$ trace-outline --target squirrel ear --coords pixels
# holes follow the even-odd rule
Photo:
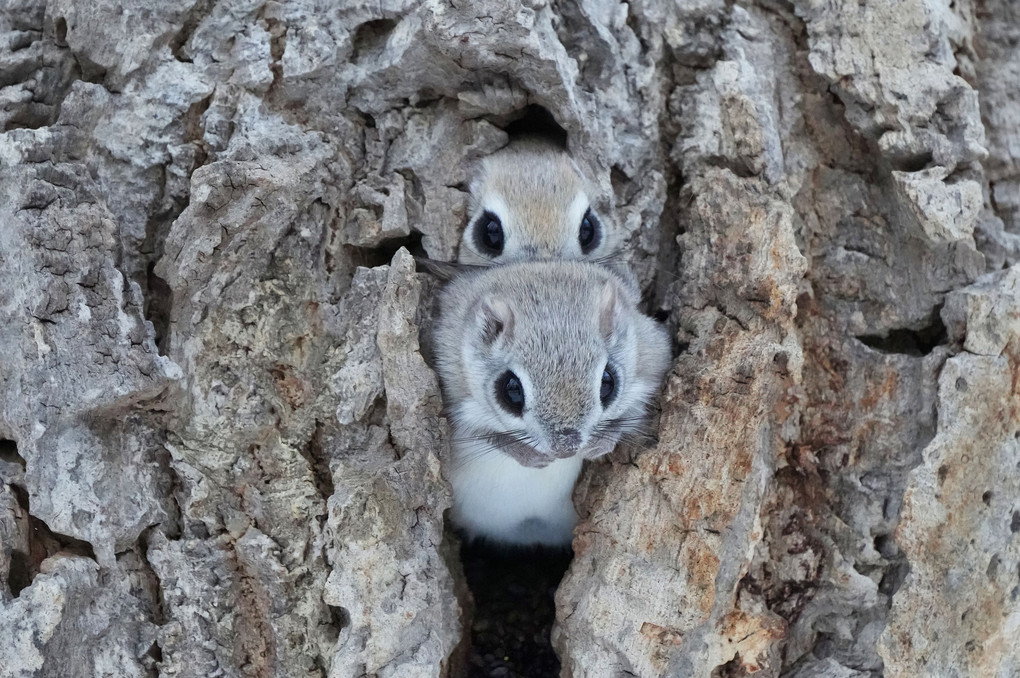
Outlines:
[[[599,302],[599,329],[607,340],[613,339],[621,327],[623,311],[619,291],[615,282],[611,280],[605,283],[601,292]]]
[[[508,338],[512,336],[514,321],[514,314],[508,305],[500,299],[488,295],[480,301],[477,308],[477,317],[481,332],[481,338],[485,344],[492,345],[501,335]]]

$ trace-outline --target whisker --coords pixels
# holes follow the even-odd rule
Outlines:
[[[532,447],[536,446],[534,438],[530,434],[523,432],[515,432],[505,431],[501,432],[486,431],[454,437],[453,442],[464,443],[486,443],[483,449],[487,451],[494,450],[500,450],[515,444],[520,444]]]
[[[501,450],[514,445],[525,444],[520,441],[512,439],[509,439],[499,444],[494,445],[492,449]]]
[[[460,274],[487,268],[486,266],[436,260],[421,256],[414,257],[416,263],[421,269],[430,273],[439,279],[445,281],[451,280]]]
[[[617,445],[621,445],[633,447],[638,446],[643,449],[652,446],[658,442],[658,438],[657,431],[635,427],[628,429],[620,428],[597,431],[593,432],[592,441],[611,441]]]
[[[616,263],[626,260],[622,251],[617,251],[598,258],[593,259],[594,262],[602,265]]]
[[[646,416],[634,416],[632,417],[623,417],[606,420],[600,424],[595,428],[595,432],[602,433],[620,433],[632,430],[651,430],[654,425],[650,417]]]

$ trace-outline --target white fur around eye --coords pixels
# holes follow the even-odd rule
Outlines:
[[[530,414],[535,405],[535,388],[526,371],[518,364],[514,364],[505,367],[489,376],[489,387],[487,399],[500,423],[503,431],[512,431],[524,429],[530,431],[529,422],[533,420]],[[516,375],[521,384],[524,396],[523,414],[519,417],[506,411],[500,404],[496,396],[496,382],[505,371],[509,371]]]
[[[590,201],[585,192],[579,191],[571,202],[566,213],[567,223],[571,225],[567,230],[568,236],[568,245],[579,254],[581,253],[580,246],[578,239],[578,234],[583,217],[590,206]]]
[[[475,431],[514,433],[526,432],[531,433],[535,425],[529,409],[534,407],[535,388],[526,371],[518,365],[504,367],[491,373],[477,375],[471,389],[476,396],[460,403],[455,412],[455,418],[459,427]],[[513,372],[520,380],[524,393],[524,411],[522,417],[518,417],[506,411],[499,403],[496,396],[496,384],[500,376],[507,370]],[[466,361],[470,363],[479,361],[471,354],[466,352]]]
[[[601,390],[601,383],[603,371],[613,364],[612,356],[608,356],[599,363],[596,363],[596,367],[594,371],[593,390],[594,393],[600,396]],[[619,394],[619,390],[614,401],[610,403],[610,407],[603,410],[603,417],[606,412],[610,411],[618,398]],[[619,387],[619,381],[616,386]]]
[[[500,194],[493,192],[488,192],[482,196],[480,214],[485,211],[490,212],[498,217],[506,235],[509,228],[514,226],[509,223],[512,219],[509,207],[504,199]]]
[[[607,362],[615,369],[616,387],[616,396],[605,411],[604,418],[611,419],[623,416],[633,416],[643,411],[642,402],[646,400],[648,387],[637,378],[637,344],[638,338],[632,328],[628,327],[610,353]]]

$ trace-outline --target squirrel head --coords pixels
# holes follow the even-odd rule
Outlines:
[[[670,356],[665,330],[636,310],[637,294],[623,279],[605,267],[585,262],[532,262],[486,269],[455,281],[444,314],[453,302],[460,305],[463,332],[455,348],[440,356],[440,370],[458,434],[489,438],[498,447],[526,466],[542,466],[556,459],[579,455],[591,459],[611,451],[622,434],[640,428],[648,401],[656,391]],[[459,383],[451,386],[448,374],[459,374]]]
[[[476,178],[472,181],[469,220],[461,241],[458,261],[465,264],[486,265],[533,260],[559,259],[594,260],[611,253],[613,245],[606,230],[591,204],[588,189],[579,169],[566,151],[550,143],[528,138],[515,142],[480,161]]]

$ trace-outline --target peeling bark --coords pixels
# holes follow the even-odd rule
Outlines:
[[[599,194],[595,205],[625,243],[650,312],[667,316],[678,354],[663,390],[657,446],[621,450],[586,469],[574,497],[581,514],[572,566],[557,592],[558,620],[553,635],[565,676],[813,676],[1010,675],[1020,672],[1020,442],[1020,104],[1020,11],[1010,1],[851,0],[527,3],[391,0],[326,8],[306,2],[77,3],[67,0],[0,2],[0,677],[66,675],[459,676],[470,605],[443,517],[451,498],[443,474],[447,432],[436,378],[428,364],[435,280],[415,269],[412,254],[454,260],[474,161],[506,143],[508,127],[536,104],[552,115]]]

